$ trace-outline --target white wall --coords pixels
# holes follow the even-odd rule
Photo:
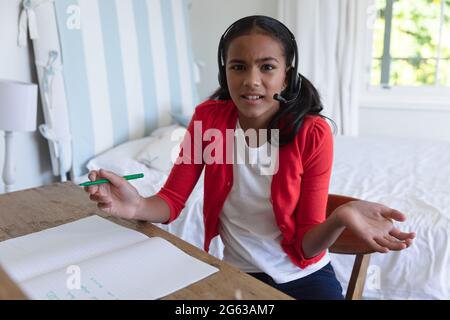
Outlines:
[[[381,108],[362,107],[360,110],[360,135],[397,137],[411,137],[419,139],[424,138],[429,139],[450,140],[450,110],[435,110],[432,108],[428,109],[424,108],[420,109],[407,109],[391,107]]]
[[[31,66],[32,56],[29,48],[21,48],[17,46],[17,28],[20,5],[20,0],[0,0],[0,78],[7,79],[24,81],[36,83],[35,72]],[[16,170],[16,181],[15,188],[16,190],[29,188],[48,183],[54,180],[51,173],[50,163],[47,144],[37,131],[34,133],[17,133],[14,138],[14,146],[15,150],[14,154]],[[4,154],[4,139],[3,132],[0,131],[0,172],[3,172]],[[39,109],[38,116],[38,124],[43,122],[42,112]],[[3,182],[0,178],[0,192],[4,192]]]
[[[191,17],[194,53],[195,57],[205,63],[205,68],[201,71],[202,83],[198,86],[200,98],[203,100],[214,92],[218,87],[217,51],[220,38],[227,27],[240,18],[250,15],[260,14],[275,17],[277,16],[277,11],[278,1],[273,0],[192,0]]]

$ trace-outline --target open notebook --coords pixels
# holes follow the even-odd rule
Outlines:
[[[95,215],[77,221],[39,232],[8,240],[0,243],[0,263],[12,278],[31,299],[158,299],[204,278],[218,271],[218,269],[188,255],[164,239],[156,237],[150,238],[139,232],[126,228]]]

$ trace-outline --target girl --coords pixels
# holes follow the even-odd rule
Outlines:
[[[383,253],[393,250],[401,250],[411,245],[415,233],[404,233],[393,226],[392,220],[404,221],[405,217],[402,213],[379,204],[363,201],[354,201],[341,206],[326,220],[325,216],[333,153],[333,142],[330,127],[320,114],[322,107],[318,92],[306,78],[298,73],[298,57],[295,39],[291,32],[277,20],[263,16],[250,16],[239,20],[229,27],[221,38],[218,53],[220,87],[209,100],[197,107],[188,128],[179,158],[162,189],[154,196],[143,198],[125,179],[104,170],[90,172],[89,179],[108,178],[111,183],[86,188],[91,200],[98,202],[98,207],[108,213],[124,218],[160,223],[169,223],[177,218],[204,168],[204,195],[205,251],[215,236],[220,235],[224,245],[224,260],[259,279],[298,299],[342,299],[342,289],[335,276],[327,249],[332,245],[344,229],[348,228],[376,251]],[[260,162],[270,145],[270,161],[277,164],[275,169],[267,173],[267,164]],[[244,158],[258,159],[252,163],[236,163],[240,153],[237,147],[243,143]],[[236,135],[231,136],[233,149],[226,147],[231,137],[226,132],[236,129]],[[256,132],[256,140],[242,134],[244,130]],[[214,157],[203,157],[213,145],[215,149]],[[195,141],[196,132],[202,135],[201,141]],[[235,161],[225,163],[224,158],[231,159]]]

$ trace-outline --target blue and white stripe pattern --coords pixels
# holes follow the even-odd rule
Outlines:
[[[192,51],[188,11],[188,1],[184,0],[58,0],[54,2],[61,48],[65,86],[72,138],[72,176],[79,176],[86,172],[86,162],[94,156],[118,144],[147,135],[153,130],[171,122],[169,112],[191,114],[198,102],[196,87],[194,81],[194,63]]]

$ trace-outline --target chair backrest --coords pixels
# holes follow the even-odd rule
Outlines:
[[[337,254],[349,254],[356,255],[351,275],[346,294],[346,300],[354,300],[361,299],[363,291],[368,267],[370,259],[370,254],[374,252],[374,251],[348,229],[345,229],[333,245],[329,248],[329,252]],[[327,218],[333,213],[335,209],[344,204],[351,201],[358,200],[358,199],[350,197],[338,195],[330,194],[328,198],[326,214]]]

